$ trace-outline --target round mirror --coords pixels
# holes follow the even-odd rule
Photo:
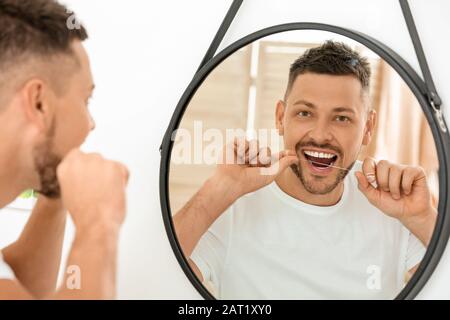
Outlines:
[[[445,213],[442,199],[447,173],[442,160],[444,153],[442,139],[447,137],[435,123],[430,108],[421,91],[423,83],[403,60],[374,40],[350,31],[322,25],[295,24],[287,28],[273,27],[244,38],[220,53],[197,74],[180,102],[165,138],[161,171],[162,206],[168,234],[178,259],[191,281],[205,298],[228,299],[387,299],[413,297],[429,277],[442,252],[436,249],[448,238],[447,227],[434,228]]]

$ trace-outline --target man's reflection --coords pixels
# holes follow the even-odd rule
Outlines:
[[[284,141],[285,150],[271,157],[275,162],[268,162],[270,151],[257,145],[257,141],[238,139],[224,147],[224,154],[234,154],[233,162],[224,161],[196,194],[174,218],[178,240],[193,270],[202,281],[212,283],[216,297],[224,299],[340,299],[345,298],[368,299],[393,298],[398,294],[421,260],[431,237],[436,217],[424,171],[420,168],[366,158],[363,162],[357,160],[362,147],[369,144],[374,133],[376,118],[369,101],[370,69],[367,59],[344,44],[328,41],[319,47],[310,49],[291,65],[285,98],[276,105],[276,125]],[[270,167],[271,174],[262,174],[261,167]]]

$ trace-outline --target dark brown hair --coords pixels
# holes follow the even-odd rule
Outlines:
[[[289,94],[296,79],[299,75],[310,72],[312,73],[332,75],[354,75],[360,82],[363,90],[369,91],[371,73],[370,66],[367,58],[363,57],[357,52],[344,43],[336,42],[329,40],[320,46],[309,49],[292,64],[290,68],[288,84],[285,97]]]
[[[0,0],[0,69],[6,65],[13,63],[22,57],[26,56],[39,56],[42,58],[49,56],[61,54],[72,54],[71,42],[77,39],[81,41],[85,40],[88,36],[85,28],[80,24],[73,25],[76,27],[70,28],[70,20],[73,15],[66,7],[53,0]]]

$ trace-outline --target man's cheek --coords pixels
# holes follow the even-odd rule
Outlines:
[[[85,139],[85,134],[80,133],[80,126],[76,126],[74,122],[74,126],[69,127],[69,128],[60,134],[58,138],[58,145],[60,149],[62,154],[66,154],[72,149],[80,147],[82,143],[83,143]]]

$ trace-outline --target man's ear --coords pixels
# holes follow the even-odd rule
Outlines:
[[[45,132],[49,130],[51,126],[54,112],[50,107],[49,99],[51,98],[48,89],[48,87],[45,82],[39,79],[32,79],[26,83],[22,89],[22,107],[28,121],[38,128],[39,131],[43,131]]]
[[[365,127],[365,133],[363,139],[362,144],[366,146],[369,145],[374,134],[376,125],[377,115],[375,110],[371,110],[368,115]]]
[[[279,100],[277,103],[276,109],[276,113],[275,117],[276,121],[276,128],[278,129],[280,137],[284,135],[284,117],[286,105],[285,104],[283,101]]]

